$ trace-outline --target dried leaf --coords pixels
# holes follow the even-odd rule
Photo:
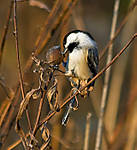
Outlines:
[[[55,79],[53,84],[51,88],[49,89],[47,93],[47,97],[50,107],[51,110],[56,111],[54,110],[58,111],[59,107],[58,103],[57,102],[58,97],[57,84],[57,80]]]
[[[45,142],[47,142],[48,138],[49,140],[50,134],[50,133],[46,125],[46,123],[42,125],[40,129],[41,131],[42,137]]]
[[[48,70],[41,72],[40,76],[40,80],[44,83],[45,83],[49,82],[50,78],[50,74],[51,70],[46,69]]]
[[[50,9],[47,7],[48,6],[43,3],[39,1],[35,0],[29,0],[29,4],[32,6],[34,6],[38,7],[42,9],[44,9],[49,12],[50,12]]]
[[[42,139],[46,142],[41,146],[40,150],[44,150],[48,145],[50,140],[50,133],[46,125],[47,122],[41,126],[40,131],[41,129]]]
[[[40,147],[40,150],[42,150],[46,149],[50,141],[50,139]]]
[[[30,132],[29,134],[35,145],[39,144],[38,143],[38,142],[34,135]],[[30,143],[29,142],[29,147],[33,147],[34,146]]]
[[[19,109],[16,120],[20,120],[22,115],[28,104],[31,97],[35,92],[39,90],[40,89],[32,89],[31,91],[26,94],[26,96],[22,101],[20,105]]]
[[[32,95],[33,99],[37,99],[41,97],[42,93],[40,88],[39,90],[36,90]]]
[[[25,138],[25,134],[23,130],[20,126],[19,122],[21,118],[23,113],[27,106],[31,97],[35,92],[39,90],[39,88],[37,89],[33,89],[29,92],[26,94],[26,96],[22,101],[20,105],[20,106],[16,119],[16,123],[15,128],[16,132],[20,135],[21,139],[24,144],[24,145],[28,146],[29,144],[27,143],[29,143],[26,137]]]
[[[61,47],[57,45],[58,46],[54,46],[47,51],[46,55],[45,59],[46,57],[46,62],[51,65],[59,65],[63,60],[64,56],[61,52]]]

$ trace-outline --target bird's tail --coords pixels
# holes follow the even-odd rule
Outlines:
[[[66,126],[67,123],[71,112],[73,111],[75,100],[75,98],[73,98],[70,102],[68,106],[67,110],[62,120],[62,125]]]

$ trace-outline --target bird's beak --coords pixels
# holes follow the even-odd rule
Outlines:
[[[69,48],[64,48],[64,52],[63,50],[62,55],[65,55],[67,53],[68,49]]]

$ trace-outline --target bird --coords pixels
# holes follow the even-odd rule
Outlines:
[[[94,39],[89,32],[84,31],[80,30],[72,30],[64,36],[63,42],[64,52],[63,50],[63,55],[67,55],[65,54],[68,53],[66,62],[63,62],[63,64],[66,70],[65,73],[65,77],[66,75],[69,79],[73,88],[79,89],[82,85],[83,86],[89,82],[98,72],[99,58],[98,53],[98,49],[96,41]],[[62,124],[65,125],[67,123],[70,113],[73,109],[75,101],[75,96],[70,102],[68,106],[68,109],[62,121]],[[80,92],[81,96],[86,97],[93,89],[95,82],[94,80],[91,84],[82,91]],[[76,91],[77,90],[73,91],[76,92]]]

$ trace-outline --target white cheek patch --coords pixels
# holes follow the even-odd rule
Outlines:
[[[70,43],[72,43],[76,41],[77,39],[77,37],[75,33],[72,33],[68,36],[67,41],[65,47],[68,47]]]

